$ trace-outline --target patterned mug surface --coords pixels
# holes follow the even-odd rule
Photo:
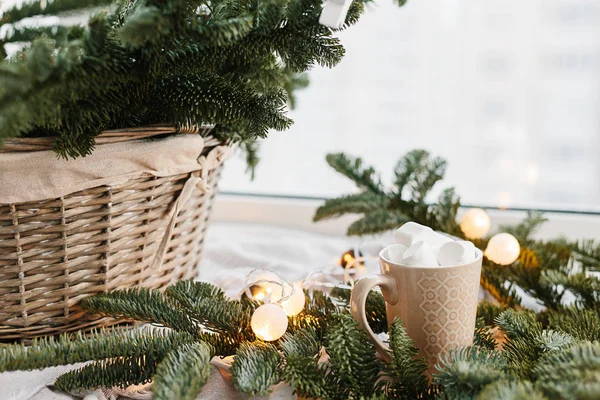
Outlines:
[[[452,349],[471,346],[473,339],[476,317],[482,260],[483,255],[480,250],[476,250],[476,260],[466,264],[444,267],[416,267],[394,263],[384,258],[385,250],[380,253],[381,274],[372,275],[361,279],[351,292],[351,314],[370,335],[376,347],[384,359],[389,359],[389,347],[373,334],[368,325],[365,313],[366,296],[375,285],[381,287],[386,303],[386,311],[388,324],[396,318],[403,319],[408,335],[414,340],[422,355],[428,362],[431,373],[439,358]]]

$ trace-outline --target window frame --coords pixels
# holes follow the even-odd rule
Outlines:
[[[297,229],[324,235],[345,236],[346,230],[350,223],[356,220],[357,216],[346,215],[339,218],[313,223],[312,218],[318,206],[322,204],[324,198],[308,197],[296,197],[269,195],[259,195],[228,192],[222,192],[217,195],[213,209],[212,221],[227,223],[248,223],[268,225]],[[563,236],[571,240],[580,239],[595,239],[600,240],[600,213],[588,212],[573,212],[548,210],[543,213],[548,220],[534,236],[539,239],[553,239]],[[521,221],[526,215],[528,209],[501,209],[484,207],[488,212],[492,221],[492,232],[496,231],[500,225],[515,224]],[[459,215],[467,209],[475,206],[466,205],[459,210]]]

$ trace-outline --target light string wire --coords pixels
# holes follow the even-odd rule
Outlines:
[[[360,266],[369,261],[374,261],[378,260],[378,256],[355,256],[362,253],[358,245],[353,248],[355,257],[350,260],[346,260],[343,273],[343,283],[339,283],[339,278],[334,277],[339,272],[340,264],[336,263],[329,263],[325,265],[320,269],[308,273],[306,277],[298,282],[303,289],[311,290],[316,287],[321,287],[330,290],[334,288],[352,289],[356,282],[355,276],[360,273]],[[295,293],[295,285],[291,283],[280,274],[268,268],[261,269],[254,269],[248,273],[245,279],[245,285],[239,295],[240,298],[244,293],[249,298],[254,298],[251,290],[252,286],[263,284],[270,284],[279,286],[281,289],[281,297],[276,301],[272,303],[270,293],[268,292],[263,302],[268,303],[281,304],[291,298]],[[279,281],[271,279],[253,279],[253,276],[260,273],[275,275]],[[286,286],[290,288],[290,292],[286,296]]]

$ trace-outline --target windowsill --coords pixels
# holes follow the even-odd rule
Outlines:
[[[349,215],[339,218],[316,223],[311,220],[317,207],[322,204],[323,200],[314,198],[296,198],[273,196],[263,196],[221,193],[217,196],[212,217],[213,221],[224,222],[237,222],[254,223],[292,228],[329,235],[344,236],[349,224],[358,217]],[[547,239],[565,236],[571,239],[600,239],[600,215],[592,213],[581,213],[559,212],[550,211],[544,214],[548,220],[541,228],[536,237],[540,239]],[[496,230],[499,225],[512,224],[520,222],[526,214],[526,210],[508,210],[488,209],[492,222],[492,230]]]

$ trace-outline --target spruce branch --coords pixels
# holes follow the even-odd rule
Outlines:
[[[388,327],[386,312],[386,305],[382,294],[376,291],[372,290],[367,296],[365,304],[365,312],[369,325],[374,333],[381,333],[387,331]],[[348,308],[351,294],[351,290],[343,288],[336,287],[331,290],[330,295],[340,301],[343,301]]]
[[[177,303],[157,290],[140,287],[136,288],[118,290],[108,293],[101,293],[83,299],[80,304],[87,310],[91,312],[108,316],[119,319],[134,319],[140,321],[158,324],[180,331],[184,331],[194,335],[198,333],[198,328],[193,322],[189,315],[177,307]]]
[[[281,359],[276,347],[271,344],[263,342],[257,342],[253,343],[245,342],[240,345],[235,358],[231,367],[232,379],[234,386],[241,392],[253,396],[267,394],[271,386],[279,382],[280,378],[278,369]]]
[[[500,380],[486,386],[482,392],[477,396],[477,400],[485,400],[489,399],[502,400],[550,400],[546,396],[529,381],[520,381]]]
[[[247,301],[231,300],[227,298],[222,290],[209,283],[203,282],[181,281],[167,288],[166,294],[176,300],[183,306],[190,317],[205,328],[211,331],[227,335],[239,341],[248,340],[253,340],[254,336],[251,334],[249,312],[254,310],[257,306],[255,302]]]
[[[191,400],[195,399],[202,388],[206,383],[210,375],[210,356],[211,352],[207,344],[200,342],[197,342],[184,345],[169,352],[160,363],[157,368],[154,377],[154,383],[152,389],[155,399],[160,400],[168,400],[172,399]]]
[[[500,226],[500,231],[509,233],[516,237],[521,244],[524,245],[531,241],[533,235],[547,220],[541,212],[537,211],[528,211],[526,218],[522,222],[518,224],[513,226],[505,225]]]
[[[589,309],[580,309],[576,307],[567,307],[556,312],[552,312],[547,315],[548,319],[548,327],[557,330],[567,333],[579,340],[596,341],[600,341],[600,316],[597,310]]]
[[[596,342],[583,342],[558,351],[545,354],[533,370],[533,374],[538,386],[548,398],[569,400],[574,399],[594,399],[600,392],[600,345]]]
[[[474,399],[485,386],[506,377],[504,370],[505,366],[505,362],[502,354],[496,351],[492,351],[475,348],[465,348],[465,349],[454,351],[440,360],[436,367],[437,369],[433,376],[433,381],[443,387],[443,392],[446,397],[450,399]]]
[[[391,380],[386,383],[386,390],[387,394],[394,398],[421,398],[426,392],[428,388],[428,381],[426,376],[427,366],[425,360],[419,356],[419,350],[416,348],[414,340],[409,337],[402,321],[397,318],[392,323],[390,329],[390,347],[392,351],[392,359],[390,371]]]
[[[326,371],[324,366],[318,364],[318,360],[313,357],[302,356],[298,355],[291,355],[286,357],[286,362],[282,372],[282,377],[296,392],[304,397],[311,398],[331,398],[331,393],[335,389],[326,378]]]
[[[455,217],[461,203],[452,188],[445,189],[435,204],[427,204],[424,200],[438,181],[442,179],[446,166],[446,161],[438,157],[431,157],[426,150],[415,150],[408,153],[399,161],[395,171],[396,178],[394,187],[387,192],[383,186],[376,171],[371,167],[363,167],[363,159],[350,157],[342,153],[327,154],[327,162],[336,170],[353,181],[361,191],[360,193],[327,200],[317,211],[313,219],[316,221],[352,213],[363,214],[363,217],[349,226],[347,235],[366,235],[382,232],[396,228],[406,222],[413,221],[430,226],[433,230],[442,230],[450,235],[463,236]]]
[[[322,344],[318,336],[316,328],[309,327],[297,330],[293,333],[286,333],[279,342],[279,345],[284,354],[287,359],[293,356],[311,357],[313,358],[317,356],[321,350]]]
[[[90,8],[112,4],[113,0],[36,0],[20,5],[16,5],[11,9],[4,12],[0,19],[0,26],[7,24],[13,24],[24,19],[39,16],[44,16],[57,15],[66,12],[71,12],[89,9]]]
[[[387,231],[398,227],[411,220],[410,217],[398,211],[392,210],[387,210],[378,210],[367,213],[361,218],[354,222],[348,227],[347,234],[350,235],[362,235],[375,234],[383,231]]]
[[[363,161],[359,158],[352,158],[342,153],[338,153],[334,154],[327,154],[326,159],[327,163],[334,169],[341,174],[352,180],[359,188],[367,190],[375,194],[384,194],[381,182],[373,167],[363,167]]]
[[[343,197],[325,200],[325,203],[318,208],[313,218],[315,222],[329,218],[334,218],[349,213],[368,213],[382,209],[388,208],[389,204],[389,200],[385,196],[369,191],[365,191],[360,193],[348,195]]]
[[[107,388],[116,387],[125,388],[131,385],[143,384],[151,381],[152,376],[156,369],[156,360],[150,357],[144,356],[139,357],[130,357],[97,361],[76,370],[70,371],[60,376],[54,383],[55,387],[60,390],[66,392],[77,392],[99,388]]]
[[[586,270],[596,271],[600,270],[600,243],[593,240],[582,240],[568,245],[572,251],[575,260],[582,264],[583,268]]]
[[[93,332],[89,337],[79,332],[75,335],[65,334],[58,337],[50,337],[34,340],[30,346],[16,345],[0,347],[0,372],[20,370],[31,370],[95,360],[99,360],[117,357],[141,357],[145,356],[158,358],[161,354],[184,343],[192,341],[192,336],[186,333],[164,332],[149,329],[137,330],[115,330],[107,329]]]
[[[496,321],[499,327],[506,333],[509,340],[503,345],[503,353],[508,365],[508,369],[517,376],[524,378],[530,378],[533,369],[544,354],[556,351],[569,346],[575,343],[575,339],[567,333],[558,331],[548,330],[544,330],[541,323],[537,321],[536,316],[532,313],[518,312],[509,309],[497,317]]]
[[[443,178],[447,165],[446,161],[438,157],[431,158],[429,153],[425,150],[414,150],[407,153],[398,163],[394,172],[396,177],[395,182],[396,190],[399,197],[402,197],[402,193],[406,190],[409,194],[410,199],[416,203],[424,203],[426,196],[437,182]]]
[[[478,318],[476,322],[475,332],[474,336],[473,345],[483,349],[492,350],[496,349],[498,343],[490,330],[490,326],[486,326],[484,318]]]
[[[358,328],[358,323],[348,314],[340,314],[327,330],[325,343],[329,357],[330,369],[334,372],[340,389],[339,395],[348,398],[373,395],[375,386],[381,366],[380,362],[375,355],[374,347],[365,331]]]

